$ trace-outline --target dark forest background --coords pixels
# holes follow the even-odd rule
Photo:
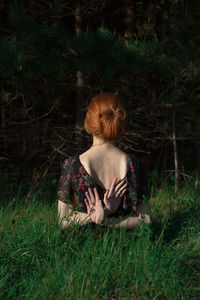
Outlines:
[[[101,92],[117,92],[123,100],[123,104],[127,111],[127,125],[126,135],[116,144],[121,148],[134,154],[144,162],[147,171],[157,172],[165,177],[174,176],[175,183],[180,178],[186,180],[194,172],[200,172],[200,124],[199,120],[200,110],[200,2],[196,0],[157,0],[153,1],[109,0],[74,1],[58,0],[17,1],[0,0],[0,7],[0,170],[1,184],[22,179],[37,183],[42,178],[57,178],[64,158],[86,151],[91,146],[91,137],[84,132],[83,123],[87,105],[94,95]]]

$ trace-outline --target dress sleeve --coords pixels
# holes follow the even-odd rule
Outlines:
[[[136,190],[137,196],[137,204],[142,204],[145,199],[147,201],[150,197],[148,186],[147,179],[145,171],[144,166],[140,160],[137,160],[136,167],[135,166],[136,178],[137,186]]]
[[[127,190],[117,210],[112,216],[135,215],[137,216],[137,205],[142,203],[145,199],[149,199],[149,194],[146,177],[143,164],[133,155],[130,155],[132,159],[131,160],[128,175],[125,180],[127,184]]]
[[[59,200],[65,203],[69,204],[73,206],[74,198],[74,193],[72,185],[72,162],[71,164],[72,158],[70,157],[64,160],[59,181],[57,193],[58,199]]]

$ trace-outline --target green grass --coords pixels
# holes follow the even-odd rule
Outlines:
[[[23,185],[7,188],[1,193],[0,228],[0,299],[79,299],[195,299],[200,299],[200,224],[199,220],[200,204],[200,186],[195,183],[191,182],[181,187],[176,198],[173,194],[173,189],[169,184],[159,189],[153,189],[150,201],[152,221],[151,226],[142,225],[136,230],[129,230],[112,228],[106,229],[90,226],[69,228],[63,232],[59,227],[57,221],[57,204],[55,194],[56,187],[49,187],[43,184],[46,188],[39,187],[35,193],[27,200],[28,187]]]

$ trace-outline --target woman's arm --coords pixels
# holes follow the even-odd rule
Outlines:
[[[62,229],[64,229],[71,226],[75,224],[84,225],[90,223],[92,223],[90,217],[87,213],[73,211],[72,206],[59,200],[58,201],[58,213],[59,225],[60,225]]]
[[[106,217],[104,223],[109,227],[125,227],[128,229],[135,228],[140,225],[141,222],[144,218],[144,222],[147,224],[150,224],[150,210],[149,203],[145,204],[139,204],[137,208],[137,214],[138,212],[139,216],[127,216],[119,218],[120,217]]]
[[[61,172],[61,174],[58,186],[58,193],[57,191],[58,199],[58,215],[59,225],[60,225],[62,229],[64,229],[75,224],[78,224],[83,225],[91,222],[89,215],[87,213],[79,212],[75,212],[73,206],[73,204],[75,196],[72,185],[72,162],[73,160],[70,156],[69,158],[64,160]]]

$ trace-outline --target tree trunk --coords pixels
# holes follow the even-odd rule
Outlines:
[[[77,70],[76,77],[76,127],[76,135],[77,151],[79,152],[84,150],[84,144],[85,146],[83,134],[84,130],[83,124],[84,120],[84,96],[83,91],[84,83],[83,74],[81,70]],[[81,11],[81,7],[79,1],[77,1],[75,12],[75,28],[76,36],[79,37],[81,33],[81,26],[82,22]]]
[[[162,28],[161,26],[162,30],[162,35],[161,37],[162,41],[165,41],[167,37],[168,33],[169,16],[170,12],[170,1],[166,0],[165,3],[165,4],[162,10],[161,16]]]
[[[168,145],[164,144],[163,147],[164,148],[163,153],[162,165],[161,170],[161,175],[164,175],[167,168],[167,164],[168,150]]]
[[[134,22],[135,18],[134,17],[134,10],[133,1],[129,0],[126,0],[125,3],[125,19],[124,21],[125,25],[125,29],[124,33],[125,43],[128,44],[128,41],[131,39],[133,39],[136,28],[135,29]]]
[[[175,195],[177,195],[178,187],[179,174],[178,163],[178,156],[177,147],[176,130],[176,119],[175,121],[176,115],[175,116],[176,110],[175,112],[176,104],[176,99],[174,99],[173,106],[173,112],[172,129],[172,138],[173,142],[174,156],[175,175],[175,179],[174,188]]]
[[[3,131],[3,148],[6,149],[7,145],[7,139],[5,131],[6,129],[6,104],[9,102],[11,94],[8,92],[6,92],[2,87],[1,92],[0,94],[2,103],[1,110],[1,127]]]
[[[197,146],[197,160],[196,169],[197,173],[200,173],[200,144],[198,141]]]

